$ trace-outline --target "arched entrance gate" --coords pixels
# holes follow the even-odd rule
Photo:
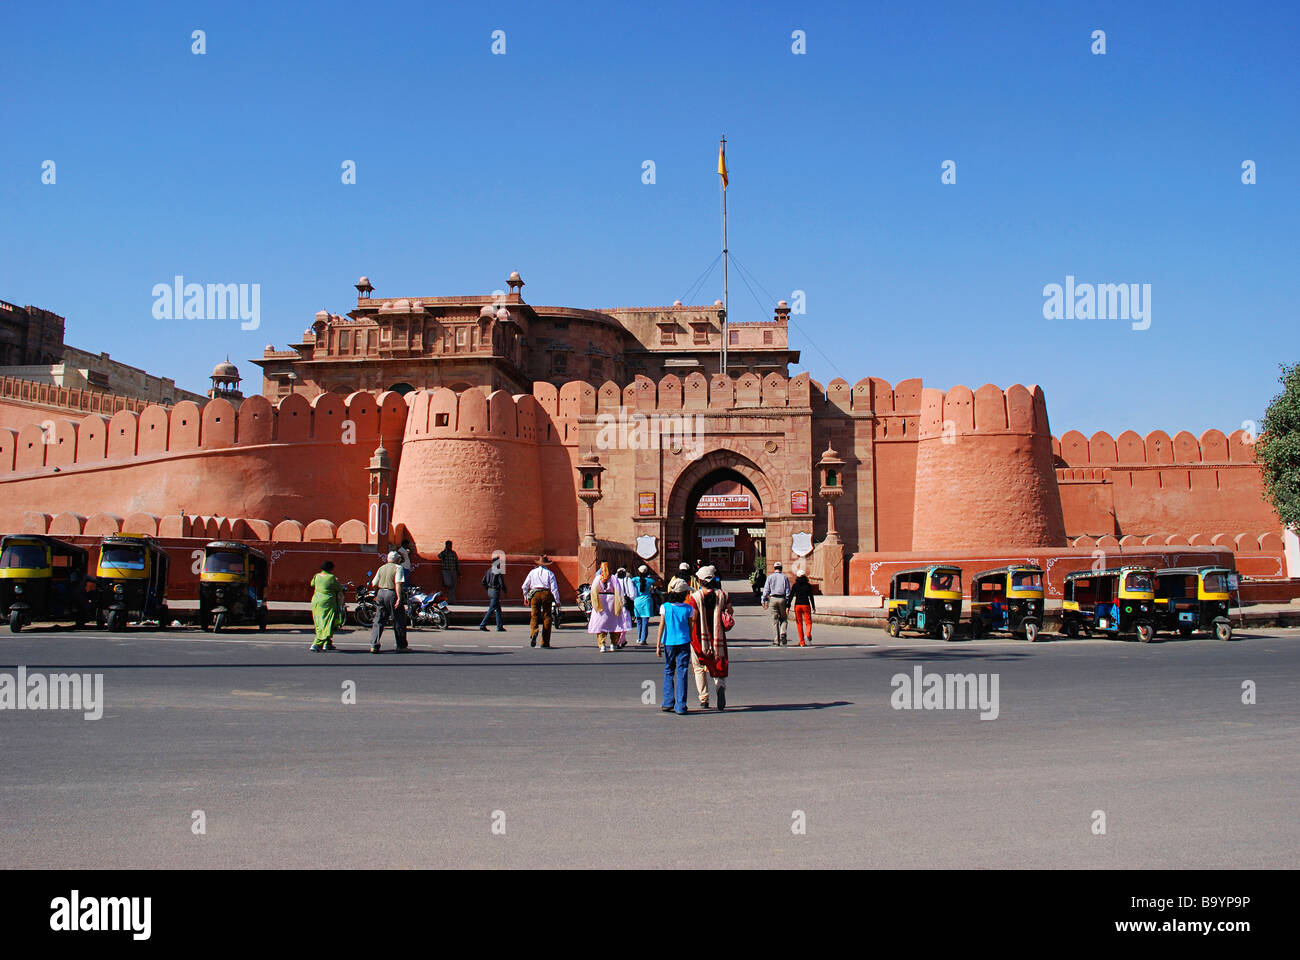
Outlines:
[[[665,517],[665,571],[671,573],[682,560],[693,565],[696,559],[717,565],[723,577],[746,578],[752,570],[755,553],[762,551],[780,557],[784,548],[784,527],[779,513],[780,497],[765,474],[753,461],[733,451],[717,450],[702,457],[683,469],[672,484]],[[748,509],[729,510],[726,503],[709,504],[715,509],[700,510],[700,500],[711,488],[730,480],[753,497]]]

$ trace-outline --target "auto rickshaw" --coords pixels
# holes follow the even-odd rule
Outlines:
[[[1034,642],[1042,626],[1044,605],[1043,572],[1040,567],[1032,565],[1012,565],[985,571],[974,576],[971,583],[971,633],[974,638],[988,631],[998,631],[1021,635],[1029,642]]]
[[[265,600],[268,577],[268,564],[265,555],[260,551],[235,541],[212,541],[205,546],[199,589],[199,624],[202,629],[217,632],[230,625],[255,624],[261,632],[267,629],[268,615]]]
[[[1062,622],[1063,630],[1068,637],[1077,637],[1081,631],[1087,637],[1094,631],[1115,636],[1135,633],[1141,642],[1151,642],[1156,631],[1156,606],[1154,600],[1155,572],[1148,566],[1130,565],[1101,571],[1080,571],[1067,575],[1063,589]]]
[[[15,633],[35,621],[72,620],[79,629],[90,616],[90,604],[87,594],[88,553],[85,549],[45,535],[9,535],[0,540],[0,613],[8,622],[11,631]]]
[[[167,629],[169,616],[166,603],[169,557],[153,538],[140,534],[122,534],[106,536],[101,542],[96,577],[95,603],[97,624],[111,631],[123,630],[128,620],[156,620],[162,629]]]
[[[888,633],[893,637],[898,637],[904,629],[951,641],[962,613],[961,570],[957,566],[935,565],[928,567],[898,572],[891,579],[888,607]]]
[[[1205,566],[1159,569],[1156,573],[1156,588],[1155,605],[1157,629],[1172,632],[1176,630],[1183,638],[1189,637],[1198,629],[1212,631],[1219,640],[1231,640],[1232,626],[1229,617],[1229,579],[1231,571],[1223,567]]]

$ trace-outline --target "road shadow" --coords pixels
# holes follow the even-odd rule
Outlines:
[[[851,701],[838,700],[829,702],[819,702],[784,704],[756,704],[728,706],[727,711],[705,710],[692,711],[701,713],[708,712],[712,713],[721,712],[731,713],[766,712],[776,712],[816,710],[853,705]]]
[[[914,661],[950,661],[978,659],[997,660],[1016,660],[1029,655],[1025,652],[1000,650],[968,646],[954,650],[927,648],[900,648],[894,647],[865,650],[863,655],[872,658]]]

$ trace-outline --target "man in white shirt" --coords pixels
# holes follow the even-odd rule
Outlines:
[[[523,595],[530,608],[530,647],[537,645],[539,627],[541,634],[541,646],[549,649],[552,626],[552,608],[559,598],[559,590],[557,578],[549,568],[552,560],[547,556],[542,554],[537,560],[535,566],[526,577],[522,585]]]
[[[764,609],[770,608],[774,632],[773,645],[782,645],[786,644],[787,624],[787,611],[791,588],[790,580],[782,571],[782,565],[779,561],[773,564],[773,573],[768,576],[763,589],[761,598]]]

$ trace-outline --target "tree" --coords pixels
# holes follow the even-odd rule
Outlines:
[[[1262,432],[1256,447],[1256,459],[1262,463],[1265,495],[1279,515],[1285,527],[1300,527],[1300,362],[1291,365],[1281,364],[1282,373],[1278,381],[1284,386],[1282,392],[1273,398],[1264,416]]]

